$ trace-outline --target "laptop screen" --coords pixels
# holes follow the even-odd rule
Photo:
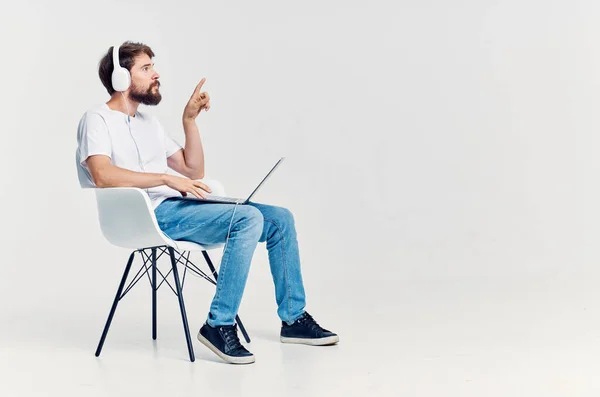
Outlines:
[[[247,203],[252,197],[264,183],[274,171],[280,164],[285,158],[286,157],[281,157],[269,172],[263,179],[249,196],[246,200]]]

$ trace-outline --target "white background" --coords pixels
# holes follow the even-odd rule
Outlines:
[[[435,395],[596,395],[600,325],[598,300],[600,219],[598,178],[600,142],[597,137],[600,78],[600,4],[594,1],[484,0],[242,2],[160,1],[56,1],[3,2],[0,16],[1,78],[0,116],[2,187],[0,191],[1,248],[0,307],[0,378],[9,395],[117,395],[127,383],[110,369],[149,365],[138,373],[140,382],[163,372],[192,376],[177,381],[180,395],[198,395],[205,386],[226,394],[286,394]],[[164,293],[163,335],[173,335],[151,348],[148,287],[138,287],[119,309],[100,360],[92,354],[129,252],[108,245],[99,231],[93,193],[79,190],[74,161],[77,122],[86,110],[109,99],[97,76],[97,62],[112,44],[137,40],[153,47],[164,100],[153,111],[174,138],[184,143],[180,115],[197,82],[205,76],[212,109],[197,118],[206,153],[206,177],[223,181],[230,196],[246,195],[280,156],[288,157],[254,200],[289,207],[296,216],[309,309],[319,321],[340,334],[340,346],[327,350],[286,350],[277,343],[278,325],[264,244],[257,249],[241,311],[256,341],[251,350],[259,357],[254,369],[232,371],[216,364],[200,344],[195,344],[199,361],[188,364],[175,299]],[[213,288],[192,279],[186,298],[193,334],[205,319]],[[209,362],[219,382],[210,386],[198,381]],[[66,379],[51,375],[75,370],[77,375]],[[155,380],[155,391],[171,388]],[[27,382],[29,374],[47,386]],[[269,357],[275,349],[284,359]],[[218,384],[240,387],[223,390]]]

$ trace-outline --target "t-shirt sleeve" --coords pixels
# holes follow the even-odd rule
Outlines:
[[[79,158],[82,165],[86,167],[86,161],[89,156],[96,155],[105,155],[111,158],[112,152],[112,145],[107,125],[102,117],[96,113],[86,113],[79,123],[78,130],[78,144]]]
[[[168,158],[184,147],[180,145],[180,144],[171,137],[164,129],[161,123],[158,123],[162,134],[164,135],[165,151],[166,157]]]

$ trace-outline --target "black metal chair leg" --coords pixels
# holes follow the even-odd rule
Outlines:
[[[129,258],[119,286],[114,300],[106,323],[100,340],[96,350],[95,355],[97,358],[100,354],[102,349],[115,312],[119,301],[133,261],[134,257],[135,251],[131,253]]]
[[[216,281],[218,280],[218,274],[207,252],[206,251],[202,251],[202,253]],[[251,342],[251,340],[241,320],[237,314],[236,317],[236,321],[243,336],[247,344]]]
[[[156,280],[157,272],[156,265],[157,267],[156,252],[156,248],[152,248],[152,286],[151,284],[152,290],[152,339],[155,340],[157,339],[157,292],[156,288],[157,284]]]
[[[187,317],[185,309],[182,291],[177,268],[177,264],[173,247],[168,247],[170,257],[171,261],[174,279],[181,313],[183,325],[187,343],[190,359],[193,363],[195,359],[189,328]]]
[[[237,314],[236,317],[236,321],[239,327],[239,328],[243,335],[247,343],[250,343],[251,341],[247,332],[241,320]]]

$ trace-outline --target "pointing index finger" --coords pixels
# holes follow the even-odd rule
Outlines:
[[[199,94],[201,89],[202,89],[202,87],[206,80],[206,78],[203,78],[198,84],[195,90],[195,94]]]

